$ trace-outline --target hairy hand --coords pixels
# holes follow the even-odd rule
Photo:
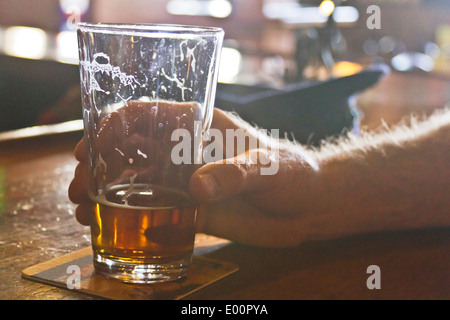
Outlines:
[[[300,148],[287,148],[277,144],[277,154],[269,154],[264,141],[259,142],[260,149],[248,149],[240,154],[233,150],[234,157],[206,164],[194,172],[190,178],[189,185],[190,194],[199,201],[197,220],[198,231],[225,238],[248,245],[272,247],[294,246],[305,240],[308,235],[308,218],[313,212],[310,205],[318,195],[307,187],[314,176],[318,165]],[[76,212],[77,221],[88,226],[94,207],[87,194],[87,159],[85,142],[83,138],[75,147],[75,157],[79,162],[73,179],[69,187],[69,199],[78,205]],[[225,134],[226,129],[241,129],[256,137],[254,129],[247,123],[228,113],[215,109],[211,127],[219,130]],[[261,162],[267,163],[267,156],[273,162],[277,162],[277,173],[272,175],[261,175]],[[103,144],[108,145],[107,140]]]

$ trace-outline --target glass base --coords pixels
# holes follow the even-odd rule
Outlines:
[[[93,261],[96,272],[104,276],[118,280],[127,283],[131,283],[146,284],[178,280],[186,275],[186,271],[189,264],[185,260],[164,264],[136,264],[120,261],[108,259],[95,252],[93,253]]]

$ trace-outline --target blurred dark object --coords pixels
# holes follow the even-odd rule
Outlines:
[[[52,106],[44,110],[38,115],[37,120],[37,125],[53,124],[82,118],[81,92],[80,85],[76,84],[68,88],[64,95],[57,100]]]
[[[0,122],[0,131],[5,131],[28,127],[39,124],[44,124],[39,122],[39,118],[43,111],[55,105],[59,99],[61,99],[74,84],[79,84],[79,73],[78,66],[60,63],[55,61],[22,59],[2,55],[0,58],[0,109],[1,113]],[[58,121],[59,119],[52,120],[46,119],[46,123],[53,123]],[[75,110],[81,113],[81,105]],[[80,94],[78,91],[78,99],[80,99]],[[67,113],[64,117],[70,117]]]
[[[323,139],[339,135],[346,131],[351,131],[358,127],[359,117],[357,110],[350,103],[351,98],[357,93],[366,89],[378,82],[380,78],[389,73],[390,69],[384,65],[375,66],[353,75],[329,80],[322,82],[314,81],[302,82],[287,86],[281,90],[271,88],[219,83],[216,96],[216,107],[228,111],[234,111],[243,119],[264,129],[279,129],[281,138],[285,133],[289,139],[294,139],[302,144],[318,145]]]
[[[358,113],[349,102],[351,97],[376,83],[384,75],[388,73],[387,67],[382,64],[353,75],[321,82],[317,81],[304,81],[286,86],[282,89],[275,89],[271,87],[218,83],[215,106],[224,110],[237,112],[243,119],[264,129],[279,129],[281,137],[286,133],[288,137],[301,143],[317,145],[322,139],[340,134],[347,130],[354,130],[359,120]],[[78,66],[44,61],[35,61],[2,57],[0,64],[2,71],[0,82],[0,106],[2,113],[0,120],[0,132],[37,125],[57,123],[81,118],[81,100],[79,84]]]

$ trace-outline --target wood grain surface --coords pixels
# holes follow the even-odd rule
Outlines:
[[[450,299],[450,228],[380,233],[349,237],[331,241],[309,242],[294,248],[284,249],[264,249],[231,244],[203,252],[205,256],[231,262],[239,266],[239,271],[188,296],[187,299],[277,299],[285,300],[308,299]],[[75,206],[68,199],[67,188],[72,178],[76,162],[73,157],[73,148],[81,135],[81,131],[40,137],[0,142],[0,299],[96,299],[89,295],[23,279],[21,273],[23,269],[78,250],[90,245],[89,228],[79,225],[74,216]],[[366,282],[369,276],[366,269],[371,265],[378,265],[381,271],[381,289],[368,289]]]

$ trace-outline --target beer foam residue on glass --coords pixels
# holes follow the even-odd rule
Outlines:
[[[131,88],[130,96],[124,97],[117,92],[116,95],[126,104],[133,96],[137,87],[144,87],[147,85],[148,79],[144,73],[143,76],[145,78],[144,83],[141,83],[136,76],[130,75],[124,72],[117,66],[113,66],[110,62],[110,58],[105,52],[100,52],[93,55],[93,61],[83,60],[79,62],[81,68],[82,68],[89,73],[89,83],[83,80],[83,84],[86,88],[86,92],[98,91],[109,95],[112,93],[104,89],[103,89],[95,77],[95,74],[99,72],[110,76],[113,80],[118,79],[122,85],[127,86]],[[192,88],[186,87],[186,81],[189,77],[191,68],[194,73],[196,70],[196,63],[197,59],[194,52],[199,45],[205,45],[206,41],[202,39],[192,47],[189,47],[188,40],[182,41],[179,46],[180,52],[179,57],[180,61],[188,60],[188,69],[185,78],[179,78],[176,73],[170,74],[162,67],[156,73],[157,76],[162,76],[176,85],[181,91],[181,97],[184,102],[185,100],[185,90],[192,92]],[[159,89],[167,92],[167,86],[161,85]],[[157,98],[158,93],[154,91],[152,92],[153,98]],[[157,54],[155,50],[151,59],[155,60]],[[200,73],[204,74],[203,69]],[[155,81],[158,79],[152,79]]]
[[[114,79],[118,78],[121,83],[126,86],[132,86],[133,84],[142,85],[132,75],[128,75],[121,71],[119,67],[115,67],[110,64],[110,59],[108,55],[104,53],[100,52],[93,55],[93,61],[80,61],[80,66],[90,73],[90,84],[83,83],[87,86],[88,92],[94,91],[98,91],[103,92],[108,94],[111,93],[102,89],[99,84],[95,79],[95,73],[99,72],[108,74]],[[106,63],[98,62],[102,59],[106,59]]]
[[[180,44],[180,61],[183,61],[184,59],[183,46],[184,44],[186,48],[186,58],[191,60],[190,63],[190,67],[191,65],[193,71],[195,72],[196,64],[196,58],[194,54],[194,52],[198,45],[202,45],[206,44],[206,41],[202,39],[193,47],[191,48],[188,47],[188,40],[182,41]]]
[[[161,74],[168,80],[174,82],[179,89],[181,90],[182,98],[183,102],[185,99],[185,90],[191,91],[192,93],[192,89],[190,88],[185,87],[185,80],[187,79],[178,79],[176,75],[175,75],[172,77],[166,74],[166,73],[163,67],[161,70]]]

